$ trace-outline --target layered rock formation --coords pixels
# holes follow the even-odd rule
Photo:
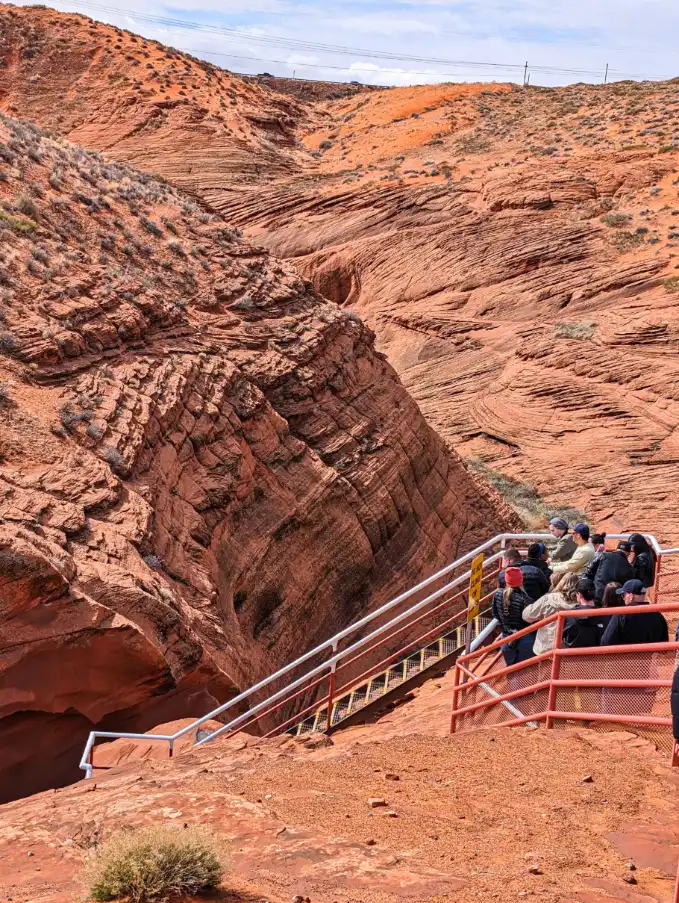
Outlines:
[[[426,423],[361,322],[322,298],[291,268],[243,242],[224,221],[163,183],[46,136],[31,125],[6,118],[0,122],[0,603],[0,799],[72,780],[88,729],[145,729],[169,717],[201,715],[443,564],[504,520],[501,507],[479,487]]]
[[[273,79],[242,80],[133,35],[46,10],[5,8],[0,14],[0,107],[16,109],[62,134],[173,180],[202,196],[256,240],[289,259],[328,297],[361,313],[434,427],[465,456],[493,478],[509,474],[515,491],[536,501],[524,514],[538,520],[548,507],[572,505],[606,527],[650,529],[669,542],[679,541],[679,525],[669,503],[669,488],[679,475],[675,435],[679,418],[674,391],[679,210],[675,171],[679,164],[679,89],[674,82],[521,90],[508,85],[440,85],[364,92],[329,100],[325,85],[314,92]]]
[[[306,139],[310,146],[326,140],[323,191],[303,178],[217,199],[214,204],[257,239],[296,264],[327,296],[367,317],[384,349],[430,421],[464,457],[492,476],[511,475],[510,497],[534,496],[526,513],[541,518],[549,505],[573,505],[609,530],[647,529],[671,544],[679,538],[679,524],[671,503],[671,487],[679,476],[676,435],[679,418],[676,363],[679,220],[677,184],[679,146],[663,145],[679,127],[677,86],[624,86],[604,90],[581,87],[536,94],[480,91],[475,99],[441,88],[448,96],[432,98],[432,88],[372,95],[362,107],[334,106],[334,132],[315,132]],[[633,142],[626,136],[643,109],[669,111],[665,135],[652,132]],[[549,146],[549,120],[569,138]],[[586,115],[596,103],[598,115]]]

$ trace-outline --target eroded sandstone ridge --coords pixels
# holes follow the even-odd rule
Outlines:
[[[363,316],[431,424],[477,469],[514,478],[519,496],[540,510],[533,486],[550,507],[572,504],[609,529],[650,528],[669,543],[679,542],[679,526],[670,494],[679,476],[677,381],[679,84],[672,82],[523,90],[511,85],[436,85],[378,91],[349,86],[354,96],[335,96],[326,86],[272,79],[244,80],[158,44],[77,16],[42,10],[0,7],[0,105],[114,158],[163,175],[204,198],[253,239],[289,260],[325,295]]]
[[[433,432],[358,318],[327,302],[291,268],[243,242],[224,221],[163,183],[44,135],[35,126],[5,118],[0,130],[0,799],[77,777],[78,750],[90,727],[144,730],[168,716],[199,715],[301,653],[439,566],[503,521],[501,506],[479,488]]]

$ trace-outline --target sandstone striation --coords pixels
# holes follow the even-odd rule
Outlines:
[[[534,521],[548,508],[574,506],[593,520],[614,529],[644,528],[675,544],[679,530],[667,493],[678,476],[676,375],[679,124],[679,90],[674,82],[522,90],[510,85],[432,85],[398,89],[331,91],[269,78],[242,79],[157,44],[77,16],[8,7],[0,11],[0,104],[86,145],[171,179],[202,197],[256,241],[289,260],[327,297],[363,316],[431,424],[470,464],[496,480],[506,474],[535,505],[522,513]]]
[[[42,134],[37,127],[5,117],[0,123],[0,607],[0,797],[5,799],[75,779],[83,741],[90,728],[139,730],[176,717],[199,716],[428,574],[511,518],[445,447],[421,415],[360,320],[323,299],[290,267],[247,244],[219,217],[159,181]]]

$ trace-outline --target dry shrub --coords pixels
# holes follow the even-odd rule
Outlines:
[[[89,860],[86,869],[86,878],[91,898],[96,901],[128,900],[132,903],[146,903],[150,901],[166,901],[181,895],[194,895],[220,886],[223,872],[223,858],[215,838],[210,832],[202,828],[152,827],[121,832],[102,844]]]

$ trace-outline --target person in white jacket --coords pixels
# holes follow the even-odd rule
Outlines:
[[[534,623],[549,617],[558,611],[577,608],[577,602],[576,594],[580,578],[575,574],[570,573],[564,576],[559,583],[558,588],[543,596],[523,610],[522,617],[528,623]],[[533,649],[535,655],[550,651],[554,648],[556,636],[556,621],[538,629]]]
[[[552,568],[553,574],[563,574],[572,573],[580,576],[584,570],[592,561],[596,555],[596,551],[594,546],[590,540],[590,530],[588,524],[577,524],[573,531],[573,538],[577,547],[573,555],[569,560],[553,564]]]

